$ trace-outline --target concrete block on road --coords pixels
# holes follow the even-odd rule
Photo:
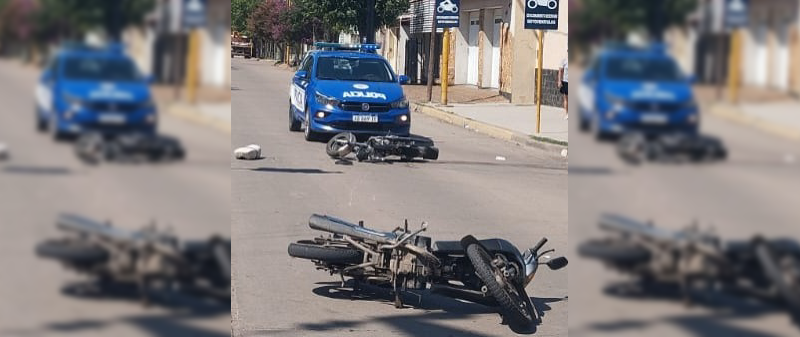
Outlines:
[[[253,144],[235,149],[234,154],[236,159],[247,160],[253,160],[261,158],[261,146],[254,144]]]

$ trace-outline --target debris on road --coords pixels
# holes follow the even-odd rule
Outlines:
[[[565,158],[569,157],[568,156],[568,151],[567,149],[563,149],[561,152],[561,156]]]
[[[496,156],[495,160],[500,161],[506,161],[506,157],[502,156]]]
[[[234,154],[236,159],[247,160],[253,160],[261,158],[261,148],[259,145],[251,144],[247,146],[235,149]]]

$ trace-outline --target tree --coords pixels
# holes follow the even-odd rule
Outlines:
[[[248,19],[258,6],[265,1],[263,0],[231,0],[231,30],[242,33],[246,35],[250,35],[254,32],[248,30]],[[276,1],[267,1],[271,3]]]
[[[118,39],[121,32],[126,27],[143,23],[144,18],[154,7],[154,0],[39,0],[39,9],[36,14],[36,31],[40,38],[49,39],[56,39],[60,38],[77,39],[90,30],[105,29],[113,39]]]
[[[672,26],[685,23],[688,16],[697,6],[697,0],[650,0],[646,1],[636,0],[584,0],[580,2],[569,1],[571,12],[577,16],[576,23],[571,29],[571,35],[576,37],[575,42],[580,44],[607,39],[620,39],[630,32],[640,30],[646,30],[652,40],[661,41],[665,30]]]
[[[368,11],[364,4],[364,0],[297,0],[292,4],[305,9],[306,16],[317,18],[321,21],[321,25],[332,31],[349,31],[355,28],[357,29],[361,40],[369,34],[374,34],[374,32],[367,32],[367,19]],[[398,17],[409,9],[409,0],[375,0],[375,27],[395,24]]]

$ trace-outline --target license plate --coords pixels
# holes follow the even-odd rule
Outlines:
[[[109,124],[121,124],[125,123],[126,120],[125,115],[121,114],[111,113],[104,113],[106,114],[101,114],[98,119],[100,123]]]
[[[352,119],[354,123],[355,122],[372,123],[377,123],[378,121],[378,116],[376,115],[353,115]]]
[[[666,115],[662,114],[654,114],[650,113],[652,114],[643,114],[641,117],[641,121],[642,123],[651,124],[663,124],[667,123],[668,119]]]

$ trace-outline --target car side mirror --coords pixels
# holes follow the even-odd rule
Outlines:
[[[301,71],[297,71],[294,76],[295,78],[299,78],[304,79],[308,77],[308,75],[307,71],[299,70]]]
[[[564,257],[557,257],[557,258],[547,261],[546,264],[551,270],[558,270],[563,268],[568,265],[568,260]]]
[[[408,76],[406,75],[400,75],[399,78],[399,83],[402,84],[408,84],[410,80]]]

